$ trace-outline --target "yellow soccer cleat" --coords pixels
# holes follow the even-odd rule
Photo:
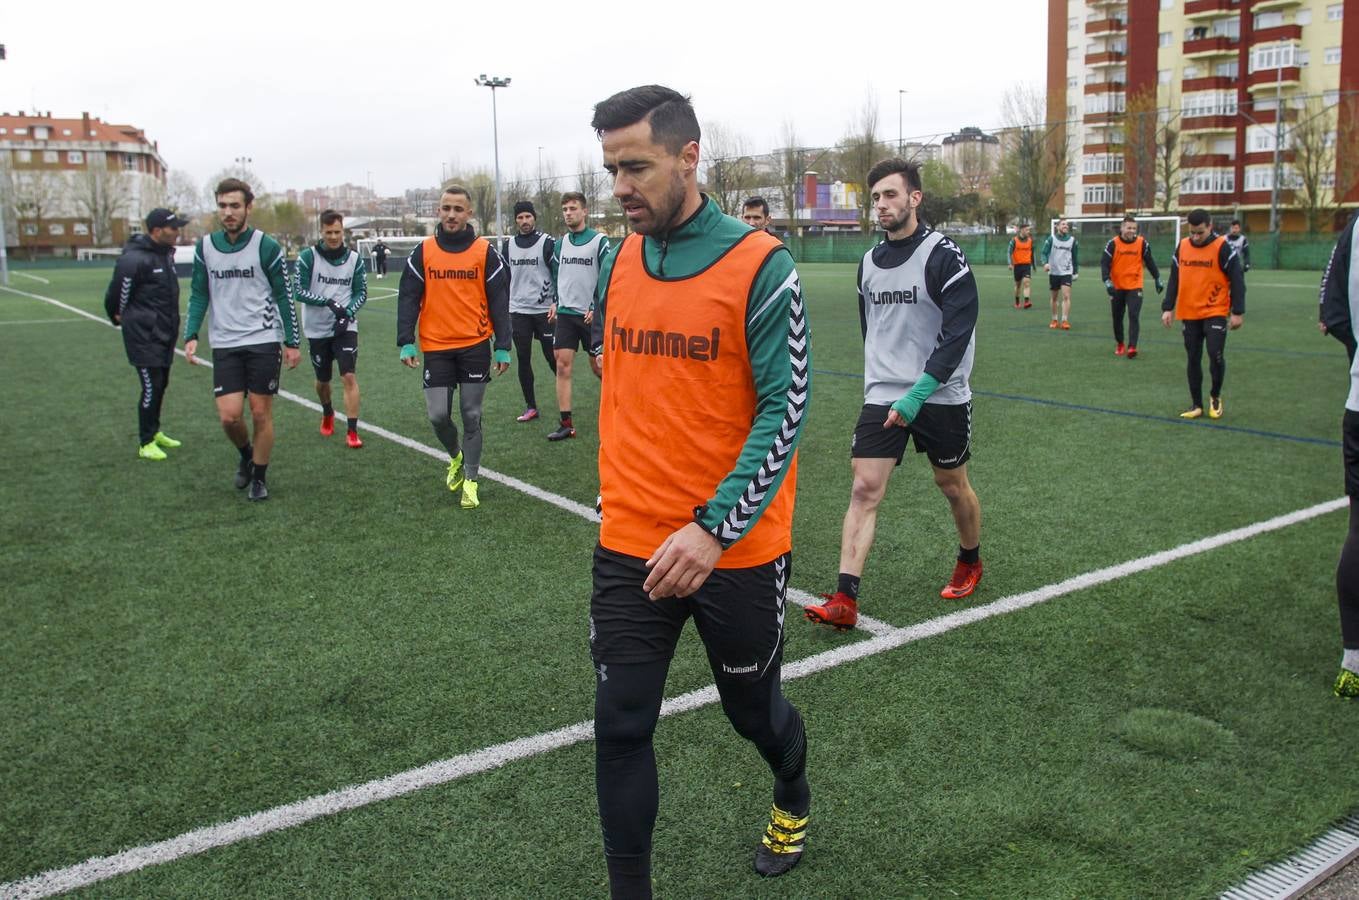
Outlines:
[[[773,804],[770,814],[770,819],[755,855],[754,865],[758,874],[764,877],[775,877],[785,874],[798,864],[805,848],[806,833],[810,815],[796,817]]]
[[[447,470],[446,483],[449,490],[456,493],[462,486],[464,481],[463,454],[459,452],[456,456],[451,459]]]
[[[478,485],[476,481],[469,479],[464,479],[462,486],[462,496],[460,504],[462,508],[467,509],[477,508],[479,506],[478,489]]]
[[[139,447],[138,454],[138,458],[155,461],[162,461],[169,458],[154,440]]]
[[[182,442],[178,440],[169,437],[162,432],[158,431],[154,436],[153,441],[156,445],[162,448],[178,448],[182,446]]]

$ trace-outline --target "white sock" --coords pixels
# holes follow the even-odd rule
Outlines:
[[[1352,672],[1359,673],[1359,649],[1347,649],[1343,651],[1342,663],[1342,667]]]

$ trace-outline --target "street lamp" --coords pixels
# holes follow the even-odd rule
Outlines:
[[[507,77],[489,76],[482,74],[473,80],[477,86],[482,86],[491,88],[493,107],[493,136],[496,200],[496,210],[495,235],[499,236],[502,232],[501,193],[501,184],[498,153],[498,119],[495,92],[497,88],[506,88],[510,86],[511,78]]]
[[[904,156],[903,128],[902,125],[903,121],[902,112],[902,102],[904,95],[908,91],[904,89],[898,89],[899,100],[898,131],[899,132],[898,147],[898,157]]]

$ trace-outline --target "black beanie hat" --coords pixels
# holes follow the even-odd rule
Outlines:
[[[536,212],[532,202],[527,200],[522,200],[515,203],[513,210],[515,216],[526,212],[536,216]]]

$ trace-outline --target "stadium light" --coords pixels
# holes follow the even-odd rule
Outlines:
[[[493,137],[496,201],[496,217],[494,235],[499,236],[502,232],[501,181],[498,154],[498,117],[495,92],[497,88],[508,88],[512,79],[508,77],[488,76],[482,73],[473,82],[478,86],[490,87],[491,91],[493,107]]]
[[[7,256],[7,233],[4,221],[4,204],[0,204],[0,284],[7,287],[10,283]],[[0,44],[0,61],[5,59],[5,49],[4,44]],[[19,240],[18,223],[16,219],[16,248]]]
[[[903,128],[902,103],[904,95],[909,91],[900,88],[898,91],[899,98],[898,133],[898,156],[901,157],[904,153]]]

